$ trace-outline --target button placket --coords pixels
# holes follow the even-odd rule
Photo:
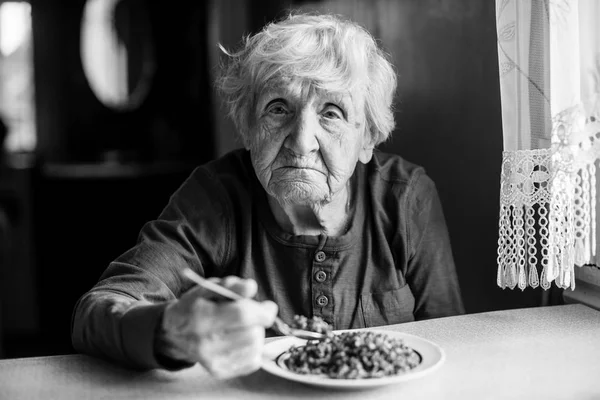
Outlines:
[[[331,277],[331,272],[336,261],[336,258],[322,250],[318,250],[313,254],[312,277],[313,315],[321,317],[328,323],[333,323],[333,311],[334,307],[333,288],[333,283]]]

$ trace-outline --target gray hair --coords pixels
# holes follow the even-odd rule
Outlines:
[[[386,140],[395,126],[392,106],[396,87],[396,75],[388,56],[378,45],[373,36],[364,27],[336,15],[290,14],[287,18],[267,25],[256,35],[244,37],[240,51],[230,53],[221,47],[222,51],[229,57],[216,83],[218,89],[229,108],[228,112],[245,144],[250,143],[249,131],[253,123],[252,115],[258,95],[276,80],[287,79],[328,91],[357,93],[364,94],[365,104],[366,127],[376,145]]]

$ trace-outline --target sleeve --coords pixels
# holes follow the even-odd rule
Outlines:
[[[406,278],[415,298],[415,304],[414,315],[417,320],[464,314],[464,309],[449,236],[439,196],[434,183],[425,173],[414,174],[409,186],[406,211],[407,233],[408,264],[406,272]]]
[[[180,270],[187,266],[204,276],[215,274],[214,267],[228,263],[231,224],[227,198],[224,188],[207,175],[196,170],[173,195],[168,204],[157,220],[149,222],[141,229],[137,244],[110,264],[100,278],[99,282],[79,299],[74,308],[71,327],[72,343],[76,351],[112,360],[135,369],[150,369],[154,368],[179,369],[189,365],[183,364],[166,364],[158,360],[154,352],[155,337],[166,305],[192,286],[182,280]]]

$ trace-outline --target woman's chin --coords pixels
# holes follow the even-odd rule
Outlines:
[[[280,203],[291,205],[296,205],[309,206],[321,203],[328,198],[328,191],[310,184],[303,182],[297,182],[295,183],[288,183],[275,185],[270,192]]]

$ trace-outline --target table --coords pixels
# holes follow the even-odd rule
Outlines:
[[[287,381],[260,370],[248,376],[222,381],[214,379],[198,366],[179,372],[156,370],[144,372],[131,371],[108,362],[83,355],[71,355],[0,360],[0,399],[160,399],[370,399],[582,399],[600,399],[600,312],[583,305],[568,305],[487,312],[388,326],[383,329],[402,331],[434,341],[446,350],[446,361],[439,369],[419,379],[387,387],[357,391],[321,389]]]

